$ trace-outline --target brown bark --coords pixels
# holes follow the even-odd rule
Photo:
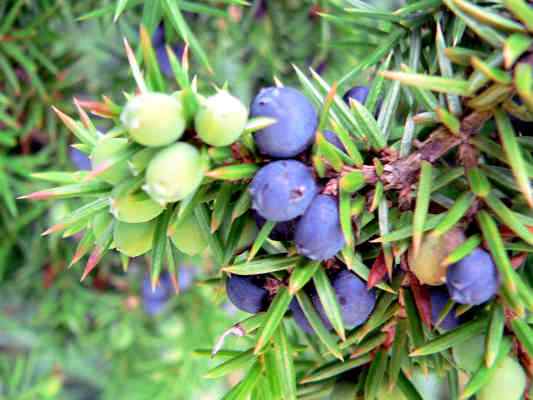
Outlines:
[[[467,140],[471,136],[477,132],[492,115],[489,111],[474,111],[462,120],[460,135],[454,135],[446,128],[442,126],[438,128],[422,143],[417,151],[405,157],[384,166],[384,171],[380,178],[385,185],[385,189],[402,189],[416,181],[421,161],[426,160],[432,164],[451,150]]]

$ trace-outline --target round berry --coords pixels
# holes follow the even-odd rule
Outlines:
[[[295,241],[298,253],[314,260],[325,260],[333,257],[344,247],[345,243],[344,236],[340,225],[338,205],[336,198],[326,195],[317,195],[313,200],[297,224],[295,234]]]
[[[194,147],[186,143],[177,143],[158,152],[151,160],[146,171],[146,184],[144,188],[151,197],[158,203],[163,205],[170,202],[175,202],[183,199],[195,191],[201,183],[204,173],[204,167],[198,150]]]
[[[164,45],[165,41],[165,29],[163,24],[162,23],[157,26],[157,27],[152,35],[151,41],[153,46],[156,47],[163,45]]]
[[[475,336],[457,344],[452,347],[452,354],[457,367],[471,373],[473,373],[477,371],[483,361],[485,352],[485,344],[486,336],[482,334]]]
[[[172,228],[173,232],[171,236],[171,240],[178,250],[184,253],[192,256],[200,254],[207,248],[207,242],[204,237],[202,231],[194,214],[191,213],[188,217],[184,218],[178,225]]]
[[[489,253],[480,248],[478,248],[457,263],[452,265],[448,268],[446,282],[449,294],[454,301],[461,304],[478,305],[490,300],[497,292],[499,287],[500,281],[498,271]]]
[[[236,142],[243,132],[247,122],[248,116],[248,111],[241,101],[226,91],[221,90],[216,94],[209,97],[202,102],[195,118],[195,128],[198,135],[203,142],[213,146],[226,146]]]
[[[170,276],[167,272],[163,272],[160,276],[158,285],[153,289],[148,275],[143,279],[142,292],[143,307],[146,313],[153,316],[159,314],[163,311],[165,305],[171,296],[174,290],[171,281]]]
[[[256,145],[261,153],[278,158],[290,158],[306,150],[313,142],[315,133],[318,123],[318,116],[311,102],[299,91],[290,87],[269,87],[260,91],[253,101],[251,107],[251,117],[267,117],[275,119],[275,123],[257,132],[254,137]]]
[[[77,169],[82,170],[91,170],[91,162],[88,156],[84,153],[77,149],[73,147],[69,149],[69,157],[72,162]]]
[[[291,220],[303,214],[315,196],[318,190],[317,186],[310,168],[300,162],[292,160],[283,160],[269,163],[258,171],[253,179],[249,189],[252,196],[252,208],[256,210],[260,216],[268,220],[278,222]]]
[[[332,278],[331,283],[334,290],[341,309],[341,313],[344,325],[347,329],[351,329],[360,325],[367,320],[375,305],[376,296],[374,290],[368,290],[366,284],[357,276],[353,272],[346,270],[342,270]],[[320,315],[327,319],[322,305],[318,300],[318,296],[314,296],[313,302]]]
[[[196,265],[180,264],[178,272],[178,282],[180,291],[185,291],[190,288],[193,284],[198,274],[198,269]]]
[[[323,133],[324,138],[330,143],[340,150],[344,152],[346,152],[346,148],[345,147],[339,138],[334,132],[327,130],[326,129]]]
[[[182,104],[173,96],[161,93],[155,93],[151,92],[138,95],[129,100],[121,115],[121,121],[134,141],[145,146],[154,147],[164,146],[172,143],[178,140],[182,135],[185,129],[186,121]]]
[[[114,225],[114,242],[117,249],[121,253],[130,257],[135,257],[144,254],[152,249],[152,244],[156,226],[156,220],[143,223],[136,223],[134,224],[116,221]]]
[[[422,284],[436,286],[442,285],[446,279],[446,274],[448,267],[442,264],[445,258],[459,245],[465,240],[464,233],[459,229],[453,229],[441,236],[438,236],[430,234],[425,237],[422,242],[416,257],[414,256],[411,248],[408,254],[409,266],[411,270]]]
[[[103,136],[97,142],[91,154],[91,161],[93,170],[97,170],[103,163],[108,162],[113,158],[118,156],[128,148],[128,140],[124,138],[118,138]],[[114,164],[108,169],[98,175],[99,179],[104,181],[113,185],[119,184],[130,177],[127,160],[125,160]]]
[[[437,323],[440,314],[450,299],[448,292],[445,287],[433,287],[429,289],[431,308],[431,318],[434,325]],[[445,331],[453,329],[458,326],[459,322],[458,318],[455,315],[455,310],[453,307],[439,325],[438,328]]]
[[[431,371],[427,372],[417,367],[413,373],[410,379],[423,400],[449,400],[450,398],[449,387],[446,375],[439,375],[435,372]]]
[[[165,76],[169,78],[173,76],[173,71],[171,66],[170,61],[165,44],[164,42],[160,45],[155,47],[155,51],[156,55],[159,65],[160,69]],[[178,44],[171,46],[171,48],[178,61],[182,56],[183,52],[183,46]]]
[[[365,283],[353,273],[347,270],[343,270],[335,275],[332,279],[331,283],[336,295],[337,300],[340,306],[344,326],[348,329],[351,329],[362,324],[367,320],[375,305],[375,294],[374,290],[368,290]],[[289,307],[291,309],[295,321],[304,332],[309,333],[314,333],[313,329],[309,323],[299,304],[294,298]],[[323,324],[328,330],[332,330],[332,325],[326,315],[325,311],[318,295],[315,289],[312,288],[308,290],[314,307],[321,319]]]
[[[120,221],[130,223],[140,223],[152,220],[163,212],[164,208],[149,197],[146,193],[140,191],[138,192],[123,195],[117,198],[111,199],[111,211],[115,218]]]
[[[253,314],[264,311],[268,308],[269,298],[268,292],[264,287],[264,281],[262,277],[256,276],[247,276],[231,275],[226,281],[226,289],[228,297],[232,304],[241,310]]]
[[[518,400],[522,399],[527,385],[527,376],[524,370],[517,360],[513,356],[508,356],[497,366],[493,375],[477,394],[477,400],[498,400],[502,399],[509,400]]]
[[[345,103],[349,105],[351,99],[355,100],[360,103],[363,104],[368,96],[369,92],[369,88],[365,86],[355,86],[350,89],[343,94],[343,99]]]
[[[276,223],[274,227],[269,236],[270,239],[277,241],[289,241],[293,240],[294,234],[296,227],[297,220],[290,220]],[[260,216],[257,212],[254,212],[253,215],[258,228],[261,229],[264,224],[265,224],[266,220]]]

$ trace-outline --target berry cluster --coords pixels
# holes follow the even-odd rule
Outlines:
[[[141,93],[131,98],[125,106],[120,116],[121,128],[126,130],[127,137],[116,135],[112,132],[98,137],[90,156],[93,172],[98,174],[99,179],[112,185],[120,185],[139,176],[143,178],[138,190],[131,190],[126,193],[111,197],[111,212],[115,220],[113,236],[116,249],[130,257],[142,255],[152,249],[152,239],[156,226],[155,219],[164,211],[167,204],[182,200],[196,191],[201,183],[207,168],[206,161],[196,146],[180,140],[189,126],[193,125],[198,136],[203,142],[215,146],[227,145],[236,141],[243,132],[249,112],[241,102],[226,91],[221,91],[207,98],[200,98],[196,112],[189,114],[183,104],[181,91],[171,95],[153,92]],[[204,249],[205,241],[194,236],[180,234],[184,229],[195,234],[194,220],[192,216],[176,227],[172,239],[177,248],[190,255],[196,255]],[[136,151],[129,160],[121,156],[132,146]],[[228,123],[232,129],[227,130]]]
[[[334,258],[346,243],[340,224],[339,216],[338,199],[330,194],[320,194],[327,190],[308,164],[306,152],[314,143],[318,125],[318,116],[311,102],[299,91],[290,87],[270,87],[261,90],[252,102],[251,117],[267,117],[275,119],[275,123],[255,133],[254,140],[258,150],[268,159],[272,159],[256,173],[249,187],[256,222],[262,228],[266,220],[275,222],[268,236],[273,240],[294,243],[297,253],[312,260],[323,261]],[[367,288],[365,283],[352,272],[336,266],[330,273],[330,282],[339,303],[343,322],[346,328],[351,329],[365,322],[375,306],[375,292]],[[270,292],[265,288],[268,278],[264,276],[233,276],[227,280],[226,287],[229,298],[235,306],[244,311],[254,313],[265,311],[270,303]],[[329,330],[333,329],[314,286],[310,283],[305,288],[324,326]],[[297,324],[307,333],[314,332],[297,300],[293,299],[289,307]],[[368,94],[368,87],[354,87],[345,94],[344,99],[349,105],[350,99],[364,102]],[[324,138],[339,150],[345,152],[345,147],[333,131],[324,131]]]
[[[131,66],[140,91],[122,107],[107,101],[85,105],[94,112],[113,118],[117,126],[105,135],[98,134],[80,108],[81,124],[59,114],[82,143],[76,147],[91,155],[92,171],[69,175],[51,174],[48,179],[68,184],[27,196],[33,198],[92,196],[97,198],[48,231],[65,230],[68,235],[86,229],[75,258],[79,259],[94,244],[84,275],[91,271],[107,249],[117,248],[123,255],[133,257],[150,252],[152,287],[158,281],[165,263],[172,274],[181,254],[206,256],[222,274],[208,284],[225,283],[227,296],[236,307],[253,315],[227,332],[257,335],[256,345],[226,363],[255,359],[249,378],[270,355],[277,359],[286,339],[284,316],[288,310],[303,333],[317,334],[307,338],[340,360],[350,356],[354,361],[305,371],[305,384],[371,363],[363,389],[376,399],[390,361],[389,384],[398,383],[403,394],[410,391],[410,381],[424,394],[423,378],[417,386],[417,370],[452,370],[450,359],[443,354],[461,344],[489,327],[493,333],[485,342],[484,367],[474,366],[470,370],[505,375],[515,364],[504,360],[510,351],[508,329],[526,345],[513,352],[521,357],[532,348],[526,310],[533,310],[530,270],[525,261],[533,243],[529,210],[531,157],[522,155],[509,117],[499,109],[492,114],[482,107],[455,115],[443,109],[418,115],[417,123],[427,117],[433,127],[415,127],[410,115],[404,128],[391,122],[395,117],[403,117],[394,87],[383,97],[377,77],[370,88],[354,87],[342,97],[316,73],[315,84],[296,68],[309,99],[299,90],[279,84],[259,91],[248,109],[225,89],[205,98],[199,93],[196,79],[189,82],[186,67],[178,65],[172,52],[167,55],[181,90],[168,96],[152,50],[143,48],[149,80],[145,82],[136,63]],[[425,86],[405,100],[438,104]],[[490,396],[480,391],[474,376],[466,391]],[[500,135],[505,158],[495,140],[493,119]],[[286,347],[284,364],[296,352]],[[442,81],[422,80],[430,88]],[[428,383],[441,388],[438,377]],[[495,165],[485,168],[484,157]],[[455,82],[455,91],[467,84]],[[509,190],[519,198],[507,198]],[[500,188],[499,176],[506,176]],[[319,113],[311,101],[321,106]]]

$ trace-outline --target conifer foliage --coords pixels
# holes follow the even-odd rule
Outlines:
[[[279,81],[258,93],[250,109],[226,87],[208,90],[189,70],[188,47],[179,61],[170,46],[167,55],[179,90],[173,92],[160,67],[147,29],[140,27],[141,61],[125,41],[125,49],[137,88],[122,100],[106,98],[101,102],[77,102],[78,119],[54,109],[78,141],[77,148],[91,157],[92,171],[48,171],[38,177],[60,185],[23,196],[30,200],[81,198],[85,204],[48,230],[69,236],[83,232],[73,263],[88,255],[81,277],[89,276],[107,251],[118,250],[126,267],[129,257],[149,254],[151,283],[155,288],[162,273],[173,275],[184,252],[206,247],[215,267],[212,284],[225,289],[236,306],[254,314],[222,333],[212,353],[215,364],[206,377],[215,379],[241,369],[244,378],[224,397],[228,399],[395,398],[415,399],[460,398],[497,399],[503,391],[508,398],[522,399],[533,370],[533,330],[530,314],[533,310],[533,197],[530,180],[533,175],[533,7],[524,1],[414,0],[390,13],[356,0],[325,2],[318,14],[333,25],[344,26],[345,37],[332,37],[331,46],[358,45],[360,36],[375,44],[358,63],[333,82],[327,82],[318,72],[293,66],[301,87],[292,88]],[[113,120],[114,127],[104,135],[95,129],[89,113]],[[223,338],[237,334],[248,348],[238,351],[227,348]],[[372,78],[367,89],[342,93],[363,74]],[[481,350],[475,358],[463,344],[476,340]],[[178,27],[182,19],[166,3]]]

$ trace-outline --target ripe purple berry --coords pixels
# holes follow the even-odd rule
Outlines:
[[[261,153],[278,158],[289,158],[295,156],[308,148],[313,142],[315,133],[318,123],[318,116],[311,102],[299,91],[290,87],[271,87],[261,90],[251,104],[251,117],[267,117],[274,118],[277,122],[255,133],[255,141]]]
[[[160,275],[159,284],[152,290],[150,279],[147,275],[143,280],[142,293],[143,307],[146,313],[153,316],[161,313],[166,303],[172,294],[173,288],[169,274],[165,272]]]
[[[345,239],[340,224],[337,201],[334,197],[325,195],[318,195],[314,199],[297,224],[295,235],[295,241],[298,253],[314,260],[325,260],[333,257],[345,246]]]
[[[91,170],[91,162],[88,156],[84,153],[77,149],[73,147],[69,149],[69,157],[72,162],[77,169],[82,170]]]
[[[163,24],[160,24],[156,29],[153,34],[152,37],[152,43],[154,47],[157,47],[165,44],[165,29]]]
[[[351,329],[362,324],[367,320],[375,305],[375,294],[374,290],[368,290],[364,281],[363,281],[352,272],[347,270],[341,270],[332,280],[332,286],[335,291],[338,302],[341,308],[341,312],[344,324],[346,328]],[[322,307],[319,302],[319,313]]]
[[[347,329],[351,329],[360,325],[367,320],[375,305],[375,294],[374,290],[368,290],[365,283],[351,271],[343,270],[335,275],[331,282],[341,309],[341,313],[344,325]],[[314,333],[298,302],[294,298],[289,307],[293,314],[295,321],[305,333]],[[332,326],[326,315],[318,295],[314,289],[310,290],[312,303],[315,309],[318,313],[324,325],[328,330],[332,330]]]
[[[193,284],[198,274],[198,268],[194,265],[183,264],[179,266],[178,277],[178,282],[180,291],[185,291],[190,288]]]
[[[431,305],[431,315],[432,323],[435,324],[437,323],[440,314],[446,305],[450,298],[450,297],[447,291],[444,287],[433,287],[429,289]],[[451,330],[458,326],[459,322],[458,318],[455,315],[454,309],[452,309],[441,322],[438,327],[442,330]]]
[[[317,193],[318,189],[310,168],[300,162],[292,160],[283,160],[269,163],[258,171],[253,179],[249,189],[252,196],[252,208],[256,210],[260,216],[268,220],[279,222],[280,221],[289,221],[303,214]]]
[[[173,71],[171,66],[170,61],[165,44],[165,43],[155,47],[156,56],[161,70],[164,75],[169,78],[173,76]],[[183,54],[183,46],[179,45],[180,44],[176,44],[170,47],[179,61]]]
[[[497,292],[500,284],[499,275],[495,265],[489,253],[480,248],[478,248],[457,263],[450,266],[447,272],[446,283],[450,296],[454,301],[462,304],[477,305],[481,304],[492,298]]]
[[[345,103],[349,105],[350,99],[356,100],[358,102],[362,104],[366,101],[366,99],[368,96],[369,92],[369,88],[365,86],[355,86],[350,89],[343,95],[343,99]]]
[[[226,281],[226,292],[231,303],[241,310],[253,314],[264,311],[268,308],[269,300],[269,292],[263,287],[264,283],[263,278],[258,276],[247,276],[231,275]]]

